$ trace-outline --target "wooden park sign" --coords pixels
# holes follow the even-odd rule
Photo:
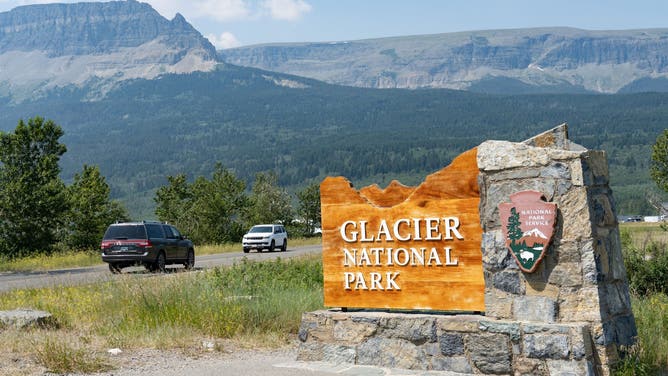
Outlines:
[[[323,243],[324,304],[331,307],[424,310],[455,311],[485,311],[481,245],[482,231],[480,224],[478,174],[475,148],[456,158],[449,166],[429,176],[417,187],[406,187],[394,180],[384,191],[375,185],[356,191],[344,177],[328,177],[321,183],[321,200]]]

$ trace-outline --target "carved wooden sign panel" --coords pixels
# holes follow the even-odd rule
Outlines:
[[[451,165],[431,175],[419,187],[406,187],[394,181],[383,191],[375,185],[356,191],[344,177],[328,177],[321,183],[321,199],[323,242],[323,261],[325,305],[330,307],[408,309],[454,311],[484,311],[484,283],[482,269],[481,241],[482,233],[478,209],[479,199],[477,176],[476,148],[456,157]]]

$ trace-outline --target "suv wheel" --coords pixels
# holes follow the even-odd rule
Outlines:
[[[283,244],[281,248],[281,249],[282,252],[286,252],[287,248],[287,241],[288,243],[287,239],[284,239]]]
[[[165,254],[162,252],[160,252],[155,262],[154,267],[154,272],[164,273],[165,272],[166,262]]]
[[[245,253],[249,253],[250,249],[251,248],[243,248],[243,252]]]
[[[187,259],[184,265],[185,269],[189,270],[193,268],[195,263],[195,257],[194,250],[188,250]]]
[[[117,274],[121,273],[121,268],[117,265],[113,263],[110,263],[108,264],[110,272],[113,274]]]
[[[271,244],[270,242],[269,250],[270,252],[274,252],[275,248],[275,242],[272,238]]]

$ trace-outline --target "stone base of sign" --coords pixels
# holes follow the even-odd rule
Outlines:
[[[464,374],[568,375],[596,375],[593,345],[590,335],[589,323],[547,324],[540,322],[493,320],[480,315],[451,315],[375,312],[366,311],[354,312],[344,312],[336,310],[322,311],[304,313],[299,334],[300,343],[298,361],[319,361],[415,370],[433,370],[454,372]]]

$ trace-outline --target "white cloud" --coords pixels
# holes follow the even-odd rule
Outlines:
[[[251,12],[247,4],[244,0],[198,0],[192,2],[196,10],[195,17],[210,17],[219,21],[227,21],[243,19],[247,18]]]
[[[251,13],[247,0],[191,0],[187,1],[181,0],[141,0],[149,3],[155,9],[166,18],[171,19],[177,12],[182,14],[188,19],[201,18],[206,19],[206,18],[218,21],[227,21],[245,19],[249,17]]]
[[[238,40],[232,33],[228,32],[223,32],[222,34],[218,35],[211,34],[207,35],[207,39],[218,49],[224,49],[237,47],[241,45],[241,44]]]
[[[312,8],[310,4],[303,0],[264,0],[263,6],[268,9],[272,18],[280,20],[294,21],[300,19],[303,14],[310,12]]]

